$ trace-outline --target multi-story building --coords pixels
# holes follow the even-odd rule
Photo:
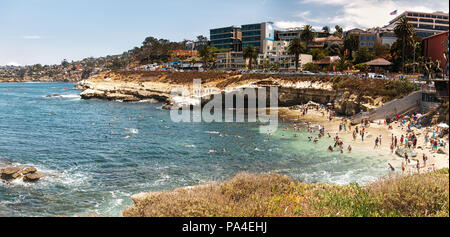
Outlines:
[[[238,69],[242,69],[246,68],[246,61],[243,57],[243,52],[239,52],[230,51],[226,52],[215,53],[216,59],[216,67],[219,69],[231,69],[233,70]]]
[[[264,23],[250,24],[241,26],[242,36],[242,47],[243,49],[249,46],[255,47],[259,53],[263,53],[273,44],[274,40],[274,27],[272,22],[262,22]]]
[[[229,27],[213,29],[210,30],[210,45],[219,49],[223,49],[231,51],[241,51],[241,45],[242,35],[241,30],[239,27],[231,26]]]
[[[375,44],[378,40],[380,40],[377,33],[373,31],[366,31],[356,28],[346,32],[346,35],[353,35],[359,38],[359,49],[362,48],[367,48],[371,50],[374,48]]]
[[[365,30],[368,32],[374,33],[376,34],[379,41],[382,45],[387,45],[392,46],[392,45],[397,39],[397,38],[393,29],[391,29],[384,27],[374,27],[376,28],[372,28]]]
[[[442,69],[444,73],[448,74],[448,67],[449,67],[447,59],[443,56],[446,54],[448,55],[449,49],[449,31],[438,34],[428,37],[423,40],[423,47],[424,51],[423,53],[425,57],[430,57],[434,60],[432,61],[438,60],[440,61],[441,69]]]
[[[402,16],[406,16],[410,24],[414,26],[417,35],[424,38],[432,35],[441,33],[449,30],[449,13],[440,12],[428,13],[420,12],[406,11],[391,21],[387,27],[388,28],[393,29]]]
[[[379,32],[378,35],[382,45],[386,45],[392,46],[397,39],[397,38],[394,32],[392,31],[381,31],[383,32]]]
[[[319,37],[314,38],[312,42],[308,45],[308,48],[323,48],[326,46],[330,46],[334,44],[336,44],[342,46],[344,44],[342,39],[338,37],[330,35],[331,36],[326,37],[322,37],[318,38]]]
[[[287,28],[289,29],[284,29],[276,30],[275,32],[275,36],[276,40],[291,42],[294,38],[299,38],[301,35],[302,29],[300,28]]]
[[[272,46],[267,49],[265,53],[258,55],[257,61],[260,68],[263,67],[264,63],[267,61],[270,65],[277,64],[280,69],[284,69],[288,70],[291,69],[295,69],[295,56],[288,54],[289,41],[274,41]],[[299,69],[303,70],[303,66],[308,63],[313,62],[312,55],[305,54],[301,54],[299,58]]]
[[[199,55],[199,52],[196,50],[172,50],[174,51],[170,51],[169,54],[171,58],[188,57],[194,57]]]

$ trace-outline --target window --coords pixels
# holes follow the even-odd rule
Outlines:
[[[242,31],[253,30],[261,29],[261,24],[254,24],[252,25],[243,25],[242,27]]]
[[[420,24],[418,28],[425,29],[433,29],[433,26],[431,25],[427,25],[421,24],[421,26]]]
[[[261,33],[261,31],[250,31],[246,32],[242,32],[242,37],[249,36],[253,36],[260,35]]]
[[[366,46],[366,43],[365,42],[360,42],[360,46],[364,46],[362,47]]]
[[[361,36],[360,39],[363,40],[364,40],[364,36]]]
[[[438,30],[449,30],[449,27],[447,26],[435,26],[435,29]]]
[[[420,22],[424,22],[433,23],[433,20],[431,19],[422,19],[424,18],[420,19]]]
[[[248,42],[249,41],[259,41],[260,39],[260,37],[258,36],[256,37],[246,37],[244,38],[243,36],[242,41]]]
[[[369,46],[372,46],[370,47],[374,46],[374,42],[369,42]]]
[[[435,23],[444,24],[449,24],[449,22],[448,21],[436,20]]]
[[[225,34],[211,35],[211,40],[221,39],[228,38],[232,38],[233,36],[233,34],[231,33],[227,33]]]

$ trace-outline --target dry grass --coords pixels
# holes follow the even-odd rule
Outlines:
[[[449,181],[448,168],[434,173],[394,178],[379,181],[364,187],[354,184],[342,186],[322,184],[304,184],[281,175],[255,175],[243,173],[228,181],[189,189],[180,189],[170,192],[154,193],[123,212],[124,217],[279,217],[310,216],[317,217],[322,216],[363,217],[394,216],[449,216]]]

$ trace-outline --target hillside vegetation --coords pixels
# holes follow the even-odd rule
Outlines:
[[[322,184],[307,184],[279,175],[256,175],[243,173],[228,181],[165,192],[149,193],[145,198],[141,199],[133,206],[123,212],[124,217],[398,217],[449,217],[449,169],[445,169],[430,173],[385,179],[366,186],[361,186],[354,184],[342,186]]]

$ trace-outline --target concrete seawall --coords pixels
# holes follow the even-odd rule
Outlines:
[[[354,121],[355,123],[359,123],[364,116],[370,120],[384,119],[387,117],[391,118],[396,117],[397,114],[403,114],[412,111],[416,110],[421,111],[422,105],[422,91],[415,91],[407,96],[400,99],[393,100],[378,108],[368,112],[368,114],[360,113],[355,116]]]

